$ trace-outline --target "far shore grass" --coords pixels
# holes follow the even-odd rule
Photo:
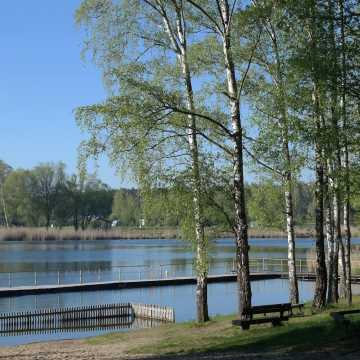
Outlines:
[[[351,322],[347,325],[337,324],[329,315],[331,310],[349,309],[346,304],[340,304],[330,307],[319,313],[313,313],[310,305],[305,306],[305,316],[292,318],[281,327],[271,327],[271,325],[253,325],[249,331],[242,331],[238,326],[232,326],[231,322],[236,316],[218,316],[202,326],[193,322],[165,325],[153,329],[139,330],[126,333],[119,333],[104,335],[84,340],[89,345],[109,345],[119,343],[125,344],[127,354],[136,355],[148,354],[155,355],[178,355],[215,352],[220,353],[234,351],[263,353],[268,352],[284,352],[297,353],[305,351],[318,351],[326,349],[332,351],[350,351],[355,348],[359,351],[360,314],[351,316]],[[352,308],[360,309],[360,296],[355,296]]]
[[[16,227],[4,228],[0,228],[0,240],[5,240],[9,241],[14,240],[85,240],[116,239],[173,239],[180,238],[180,231],[176,228],[138,228],[122,227],[105,230],[90,229],[86,230],[80,230],[76,231],[70,227],[58,229],[58,228],[50,229],[35,227]],[[249,238],[286,238],[286,233],[280,230],[274,229],[263,229],[249,228]],[[210,228],[207,231],[208,236],[212,238],[233,238],[233,233],[222,229]],[[308,238],[313,237],[313,233],[312,229],[298,227],[296,235],[299,238]],[[353,230],[353,236],[359,236],[360,232],[355,227]]]

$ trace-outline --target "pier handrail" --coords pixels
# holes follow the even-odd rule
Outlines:
[[[193,264],[192,260],[180,263],[166,263],[154,264],[132,265],[117,265],[106,268],[102,267],[94,268],[83,268],[72,270],[53,270],[35,271],[27,270],[18,272],[0,271],[0,287],[6,287],[34,285],[57,285],[73,283],[77,283],[81,284],[90,282],[111,281],[131,280],[160,279],[171,277],[184,276],[193,276],[194,274],[192,265],[190,268],[190,274],[188,266]],[[287,272],[288,260],[285,258],[276,258],[256,257],[250,259],[250,267],[252,272],[275,272],[282,273]],[[213,261],[210,265],[209,274],[218,274],[220,268],[221,274],[230,274],[236,272],[236,268],[235,259],[230,259],[223,261]],[[307,258],[297,258],[296,263],[298,273],[304,273],[308,272],[314,260]],[[178,270],[177,266],[184,266],[184,269]],[[44,275],[48,276],[44,282]]]

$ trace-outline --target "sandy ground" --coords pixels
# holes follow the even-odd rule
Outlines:
[[[302,353],[235,353],[237,352],[185,355],[154,357],[150,355],[152,354],[139,356],[126,354],[126,344],[90,345],[83,341],[75,340],[64,341],[45,343],[41,343],[12,347],[6,347],[0,348],[0,359],[41,360],[47,359],[52,360],[58,360],[62,359],[71,360],[105,360],[136,359],[181,360],[193,360],[197,359],[206,360],[218,360],[222,359],[227,360],[245,359],[254,360],[308,360],[312,359],[319,360],[331,360],[335,359],[352,360],[360,360],[360,342],[358,349],[346,349],[339,351],[334,351],[330,350],[326,351]]]

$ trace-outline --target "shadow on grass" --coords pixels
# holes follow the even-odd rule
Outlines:
[[[181,355],[175,353],[170,350],[171,344],[163,344],[163,350],[166,348],[167,355],[153,357],[159,359],[166,358],[176,359],[185,355],[196,358],[203,354],[229,353],[233,352],[254,353],[260,353],[264,354],[276,351],[280,351],[290,353],[295,353],[308,352],[316,350],[320,353],[325,349],[329,349],[337,351],[359,347],[360,321],[359,317],[353,318],[349,324],[339,324],[335,322],[328,317],[315,318],[309,321],[290,324],[274,328],[261,328],[254,326],[250,331],[242,331],[239,329],[231,329],[231,333],[225,334],[223,338],[218,334],[207,338],[207,343],[202,347],[197,346],[192,349],[185,350]]]

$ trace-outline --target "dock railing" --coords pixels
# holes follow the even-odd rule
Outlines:
[[[166,263],[154,265],[145,265],[115,266],[107,268],[102,267],[96,268],[72,270],[67,271],[61,270],[9,272],[0,272],[0,288],[8,288],[26,286],[57,285],[76,284],[137,280],[151,280],[164,279],[178,277],[186,277],[195,276],[192,261],[177,263]],[[265,273],[270,272],[284,273],[288,272],[288,260],[285,258],[262,258],[250,258],[250,273],[257,273],[261,272]],[[209,267],[209,275],[215,275],[232,274],[236,272],[236,265],[235,260],[230,259],[226,261],[212,261]],[[298,258],[296,261],[296,267],[299,275],[308,273],[313,271],[313,264],[315,260],[304,258]]]

